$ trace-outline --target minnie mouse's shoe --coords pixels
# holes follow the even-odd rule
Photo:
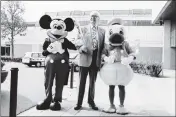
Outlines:
[[[36,107],[37,110],[45,110],[49,109],[50,105],[50,103],[45,101],[38,103]]]
[[[61,110],[61,106],[59,102],[55,102],[50,105],[50,109],[54,111]]]
[[[116,108],[115,105],[110,106],[108,109],[103,109],[102,111],[106,113],[115,113],[116,112]]]
[[[125,107],[120,105],[117,111],[116,112],[117,114],[124,115],[129,114],[129,112]]]

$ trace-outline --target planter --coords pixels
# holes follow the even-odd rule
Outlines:
[[[3,83],[5,81],[8,74],[8,71],[2,70],[1,71],[1,83]]]
[[[22,58],[13,58],[13,59],[9,57],[1,57],[1,60],[7,62],[22,62]]]
[[[130,65],[134,72],[137,73],[141,74],[150,75],[152,77],[159,77],[161,72],[162,72],[163,68],[162,67],[162,63],[156,63],[152,62],[154,63],[150,62],[139,62],[135,61],[136,62],[132,62]]]

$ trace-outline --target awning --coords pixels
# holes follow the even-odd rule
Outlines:
[[[156,24],[160,22],[160,21],[169,20],[176,20],[176,1],[174,0],[171,0],[167,1],[167,2],[160,12],[156,18],[156,19],[152,22]]]

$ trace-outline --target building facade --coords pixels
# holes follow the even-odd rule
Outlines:
[[[164,28],[164,32],[163,49],[163,55],[162,59],[163,65],[165,69],[175,69],[176,67],[176,61],[175,63],[176,56],[175,58],[176,54],[176,1],[170,0],[171,1],[167,1],[167,2],[158,15],[153,22],[157,24],[159,24],[163,26]]]
[[[128,41],[133,41],[137,40],[140,41],[140,51],[137,58],[138,60],[147,61],[155,61],[162,62],[162,52],[164,33],[164,27],[157,24],[153,24],[152,21],[152,10],[150,9],[133,9],[131,10],[100,10],[101,17],[100,26],[103,28],[107,30],[107,22],[111,19],[115,17],[118,17],[123,19],[124,20],[125,32],[125,36]],[[44,41],[44,40],[47,36],[46,34],[46,30],[41,29],[39,26],[38,22],[34,22],[36,23],[29,23],[29,26],[26,31],[15,37],[14,47],[15,57],[21,57],[23,56],[25,52],[34,51],[42,51],[42,45]],[[62,12],[47,12],[46,14],[50,15],[53,18],[60,17],[58,18],[64,19],[68,17],[70,17],[78,21],[79,21],[80,25],[83,26],[87,25],[89,22],[89,15],[91,11],[66,11]],[[2,57],[3,56],[10,56],[11,53],[9,51],[10,46],[4,42],[6,42],[5,40],[0,42],[2,43],[1,48],[5,48],[1,52]],[[75,29],[66,37],[71,40],[75,39],[77,34],[77,30]]]

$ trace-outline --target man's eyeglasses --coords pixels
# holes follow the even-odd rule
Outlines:
[[[91,16],[91,19],[99,19],[99,17],[97,16]]]

